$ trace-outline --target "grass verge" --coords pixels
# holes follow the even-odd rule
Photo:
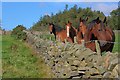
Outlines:
[[[9,35],[5,35],[3,36],[2,37],[2,77],[5,78],[47,78],[45,77],[49,78],[53,77],[49,68],[44,62],[41,57],[36,55],[34,50],[27,44],[22,42],[23,41],[16,40],[12,37]]]
[[[119,52],[120,54],[120,34],[119,33],[115,33],[115,43],[113,49],[112,53],[113,52]]]

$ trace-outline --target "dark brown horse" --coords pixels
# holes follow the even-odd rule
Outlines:
[[[49,23],[49,30],[51,35],[53,33],[55,37],[55,41],[56,39],[56,37],[57,33],[55,27],[56,26],[52,23]]]
[[[78,44],[81,44],[81,40],[85,40],[84,39],[87,29],[86,21],[88,20],[88,16],[86,20],[85,19],[81,19],[81,16],[80,18],[80,23],[78,29],[77,34],[76,38],[77,36],[76,40],[77,39]]]
[[[114,44],[113,42],[115,42],[115,34],[114,33],[109,27],[105,26],[106,18],[107,17],[105,17],[104,21],[99,20],[99,16],[98,18],[94,20],[89,24],[85,39],[86,43],[87,41],[98,40],[99,41],[101,52],[106,51],[112,51]],[[96,51],[95,48],[95,46],[91,46],[91,45],[95,45],[94,42],[93,42],[86,44],[86,47],[90,48],[94,51]]]
[[[74,37],[76,36],[77,30],[73,27],[71,22],[69,20],[68,23],[66,25],[67,36],[67,40],[72,43],[74,43]]]

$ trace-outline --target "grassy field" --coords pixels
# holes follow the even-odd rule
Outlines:
[[[12,37],[9,35],[5,35],[7,36],[3,36],[2,39],[2,67],[3,72],[2,74],[3,78],[44,78],[46,77],[51,78],[52,76],[51,72],[48,66],[46,66],[40,56],[37,56],[34,51],[30,46],[29,48],[29,45],[18,40],[16,40]],[[1,40],[0,42],[1,44]]]

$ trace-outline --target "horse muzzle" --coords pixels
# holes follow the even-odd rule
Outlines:
[[[52,32],[49,33],[52,34]]]

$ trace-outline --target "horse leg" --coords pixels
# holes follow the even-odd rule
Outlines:
[[[67,41],[71,43],[73,43],[73,41],[70,37],[66,39],[68,40]]]

